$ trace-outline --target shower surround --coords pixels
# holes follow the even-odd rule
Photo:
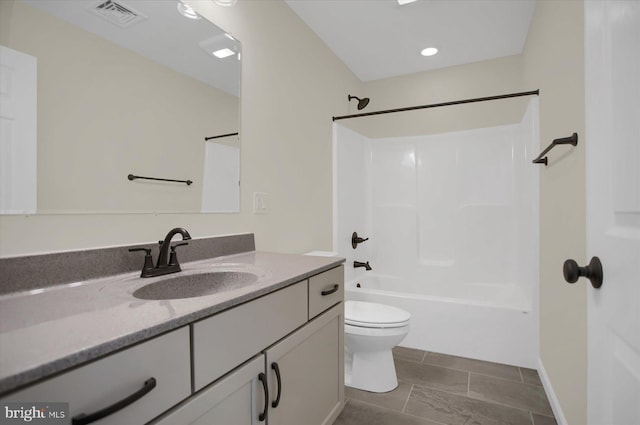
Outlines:
[[[538,266],[539,262],[538,203],[538,166],[531,164],[538,152],[538,99],[532,99],[520,124],[420,136],[371,139],[339,125],[334,125],[334,250],[347,259],[346,278],[346,298],[388,304],[407,309],[412,315],[411,331],[401,346],[535,368],[538,352]],[[350,244],[353,231],[369,239],[354,250]],[[354,261],[369,261],[373,270],[349,267]]]

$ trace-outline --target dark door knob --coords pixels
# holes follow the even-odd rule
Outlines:
[[[576,282],[579,277],[585,277],[589,279],[594,288],[601,288],[603,281],[603,270],[599,258],[594,256],[587,266],[583,267],[578,266],[577,262],[571,259],[569,259],[564,262],[563,271],[564,277],[567,282],[572,284]]]

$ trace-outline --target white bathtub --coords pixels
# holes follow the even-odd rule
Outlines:
[[[345,298],[349,300],[366,301],[390,305],[405,309],[411,313],[410,332],[400,346],[532,368],[536,368],[538,349],[538,335],[537,318],[533,313],[531,298],[519,285],[501,285],[461,283],[435,285],[424,282],[413,282],[397,277],[368,274],[345,284]]]

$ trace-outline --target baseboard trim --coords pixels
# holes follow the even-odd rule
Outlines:
[[[567,421],[564,415],[562,410],[558,399],[554,391],[549,378],[548,374],[547,374],[542,361],[541,358],[538,358],[537,363],[537,369],[544,389],[548,398],[557,423],[559,425],[568,425]]]

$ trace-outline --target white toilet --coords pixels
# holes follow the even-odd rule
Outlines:
[[[410,313],[395,307],[373,303],[357,301],[345,301],[345,385],[359,389],[377,393],[390,391],[396,388],[398,384],[392,353],[392,348],[399,344],[409,332]]]

